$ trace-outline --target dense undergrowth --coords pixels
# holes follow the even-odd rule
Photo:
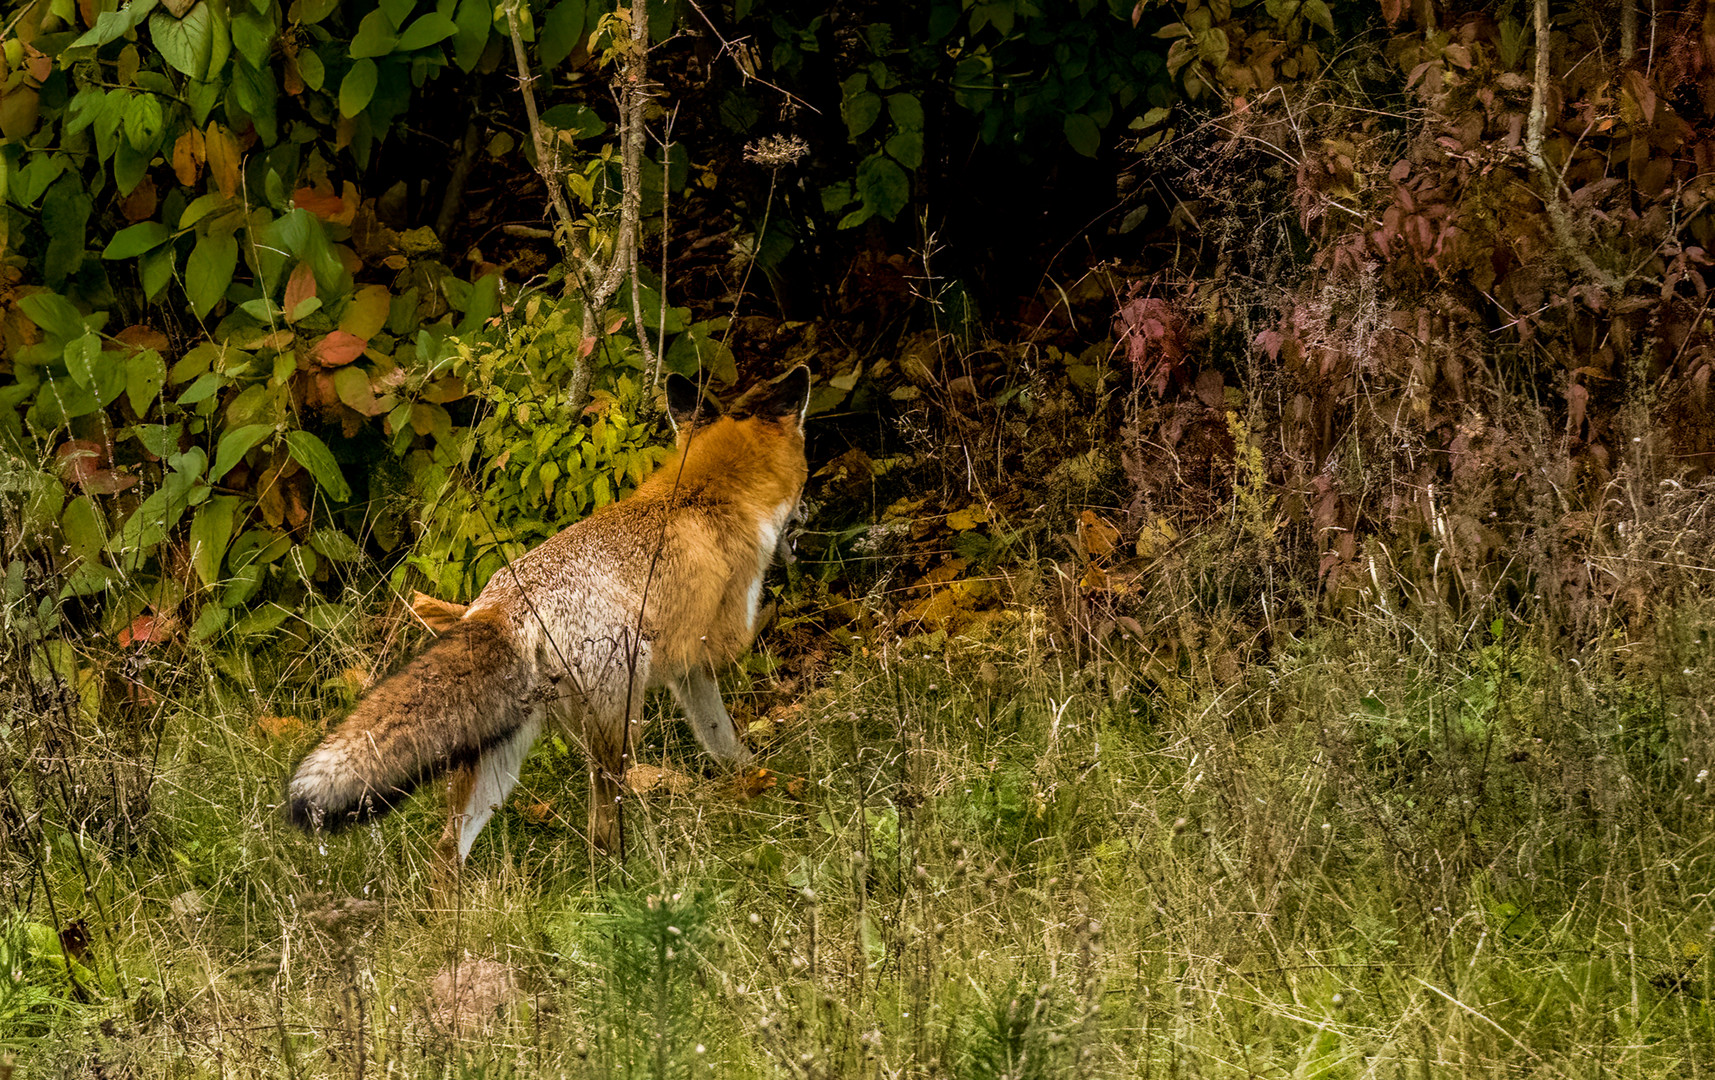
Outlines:
[[[314,664],[332,678],[365,641],[324,642],[307,652],[187,657],[186,689],[151,730],[61,723],[53,709],[10,711],[5,739],[43,748],[11,777],[0,1037],[25,1076],[763,1076],[844,1077],[1706,1075],[1715,1063],[1710,940],[1715,609],[1691,602],[1574,654],[1526,621],[1499,619],[1470,639],[1452,621],[1375,613],[1283,641],[1272,659],[1224,680],[1207,667],[1168,672],[1123,648],[1074,668],[1031,608],[943,644],[921,637],[833,658],[823,686],[752,727],[771,772],[744,785],[696,773],[700,756],[677,719],[652,723],[643,759],[670,770],[631,805],[631,856],[620,866],[587,858],[577,757],[550,742],[478,845],[455,892],[431,891],[435,798],[348,837],[317,841],[284,829],[276,809],[281,775],[309,735],[294,719],[327,703],[289,690],[288,665]],[[770,676],[736,678],[738,709],[770,701]]]

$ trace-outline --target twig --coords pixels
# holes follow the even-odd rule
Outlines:
[[[1550,78],[1551,45],[1548,0],[1534,0],[1534,25],[1536,42],[1535,68],[1526,137],[1526,155],[1537,174],[1542,189],[1540,193],[1557,245],[1582,274],[1610,293],[1623,289],[1624,281],[1598,266],[1574,236],[1566,209],[1560,198],[1561,175],[1548,164],[1543,149]]]
[[[563,237],[559,242],[569,271],[575,283],[582,280],[584,256],[573,229],[574,221],[559,177],[553,168],[541,125],[533,90],[535,76],[531,73],[522,38],[515,1],[506,7],[509,28],[517,70],[517,76],[536,156],[536,171],[545,184]]]

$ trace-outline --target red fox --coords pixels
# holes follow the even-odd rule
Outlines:
[[[804,432],[811,376],[799,366],[774,384],[758,386],[725,413],[686,378],[670,375],[665,390],[677,441],[674,453],[630,496],[565,529],[494,575],[474,602],[423,653],[377,685],[299,764],[286,787],[287,816],[303,829],[334,829],[383,814],[420,783],[440,773],[452,772],[442,858],[456,865],[515,784],[522,762],[548,722],[562,725],[586,747],[591,790],[588,837],[598,849],[623,854],[619,797],[647,687],[670,687],[706,751],[735,766],[750,759],[720,698],[715,673],[743,653],[755,638],[763,578],[799,505],[807,474]]]

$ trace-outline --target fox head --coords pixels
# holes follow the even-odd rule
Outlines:
[[[715,484],[755,502],[768,518],[780,515],[782,545],[786,536],[785,521],[797,515],[799,501],[808,473],[805,454],[805,420],[809,403],[811,376],[802,364],[774,382],[756,385],[725,408],[690,380],[676,374],[669,375],[665,385],[669,416],[676,434],[676,460],[665,462],[658,472],[671,476],[678,469],[683,481]]]

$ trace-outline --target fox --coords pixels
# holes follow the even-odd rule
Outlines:
[[[808,472],[804,434],[812,379],[801,365],[771,384],[761,383],[726,409],[681,375],[669,375],[664,389],[675,442],[669,455],[634,493],[569,526],[495,573],[468,608],[444,605],[438,613],[440,636],[405,666],[373,686],[294,768],[285,791],[286,818],[305,831],[333,831],[383,815],[428,780],[446,774],[447,820],[436,857],[454,870],[466,860],[477,837],[516,784],[523,761],[546,728],[556,726],[585,748],[589,786],[588,840],[596,849],[624,857],[621,794],[647,689],[666,686],[677,700],[703,749],[725,767],[738,768],[752,759],[721,699],[716,673],[747,651],[757,635],[764,580],[798,515]]]

